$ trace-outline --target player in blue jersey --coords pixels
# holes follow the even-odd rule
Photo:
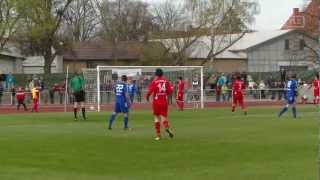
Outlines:
[[[114,87],[115,97],[115,101],[114,110],[109,120],[109,124],[108,129],[110,130],[112,129],[112,125],[118,113],[123,113],[124,115],[124,129],[127,130],[128,128],[128,120],[129,122],[128,116],[130,101],[127,95],[128,88],[126,83],[127,81],[127,77],[128,76],[124,75],[121,77],[121,81],[117,82]]]
[[[133,104],[135,94],[136,94],[137,89],[136,86],[136,82],[133,80],[129,80],[128,87],[128,92],[131,104],[132,102]]]
[[[282,109],[278,115],[278,117],[280,117],[288,110],[289,106],[292,106],[293,117],[295,118],[297,117],[296,106],[295,99],[297,94],[296,93],[297,86],[296,75],[292,74],[294,75],[291,75],[289,81],[287,81],[286,86],[286,90],[285,88],[286,94],[286,99],[287,103],[285,107]]]

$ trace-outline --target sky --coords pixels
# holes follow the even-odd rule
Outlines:
[[[303,7],[303,3],[308,0],[258,0],[258,1],[260,5],[260,14],[256,16],[256,20],[254,24],[252,25],[252,29],[261,31],[264,30],[273,30],[280,29],[283,24],[285,23],[292,13],[292,9],[296,7],[300,7],[299,8]],[[145,0],[143,1],[150,2],[160,2],[165,0]]]
[[[303,7],[303,2],[306,0],[259,0],[260,8],[260,13],[256,18],[255,24],[253,25],[253,29],[260,30],[271,30],[280,29],[282,25],[286,22],[291,15],[293,10],[292,9],[296,7],[300,7],[299,8]]]

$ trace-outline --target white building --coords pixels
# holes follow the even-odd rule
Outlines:
[[[211,66],[214,71],[223,72],[235,72],[239,71],[256,72],[271,72],[278,71],[282,68],[294,70],[306,70],[315,68],[317,65],[317,56],[314,50],[319,49],[319,44],[311,37],[305,34],[295,30],[276,30],[272,31],[253,32],[242,34],[234,34],[219,36],[215,36],[212,40],[211,36],[203,36],[197,39],[192,45],[188,47],[185,54],[189,60],[188,59],[187,65],[198,65],[204,62],[205,66]],[[163,39],[161,40],[154,40],[162,42],[163,46],[169,49],[171,53],[177,53],[178,48],[176,48],[177,44],[182,48],[184,42],[189,42],[192,40],[178,39]]]

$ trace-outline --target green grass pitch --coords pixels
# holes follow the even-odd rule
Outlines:
[[[293,121],[290,111],[281,120],[276,117],[279,108],[249,108],[249,114],[246,118],[241,112],[233,114],[227,109],[188,110],[184,112],[170,111],[170,121],[176,136],[171,140],[164,134],[162,140],[158,142],[154,141],[153,121],[149,111],[138,111],[131,114],[130,124],[134,130],[126,132],[122,130],[122,118],[116,119],[114,128],[111,132],[105,130],[109,113],[89,113],[89,121],[83,122],[73,122],[72,113],[5,115],[0,115],[0,180],[131,180],[169,180],[174,179],[185,180],[314,180],[317,176],[317,156],[318,114],[313,106],[298,108],[300,118]]]

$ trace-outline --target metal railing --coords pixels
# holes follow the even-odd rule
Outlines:
[[[245,101],[280,101],[285,99],[285,89],[245,89]],[[51,93],[46,90],[40,92],[40,96],[39,101],[40,105],[60,105],[71,104],[75,101],[71,92],[67,93],[60,91]],[[218,91],[214,89],[204,89],[204,102],[230,102],[232,98],[232,94],[231,90]],[[313,100],[313,88],[300,88],[298,90],[299,94],[296,101],[300,102],[304,100],[305,103],[311,103]],[[200,89],[191,89],[185,91],[184,95],[184,99],[186,103],[193,102],[200,102]],[[10,92],[4,92],[1,94],[0,92],[0,105],[15,105],[17,101],[14,93]],[[101,104],[113,104],[115,96],[113,91],[99,91],[101,92],[100,96]],[[134,97],[134,103],[145,103],[146,101],[145,97],[148,90],[145,89],[137,92]],[[97,91],[86,91],[86,99],[87,103],[92,104],[96,103],[97,95]],[[25,104],[31,104],[32,102],[31,92],[25,92]],[[174,103],[176,94],[175,91],[169,98],[169,103]],[[66,95],[67,95],[67,101],[65,102]]]

